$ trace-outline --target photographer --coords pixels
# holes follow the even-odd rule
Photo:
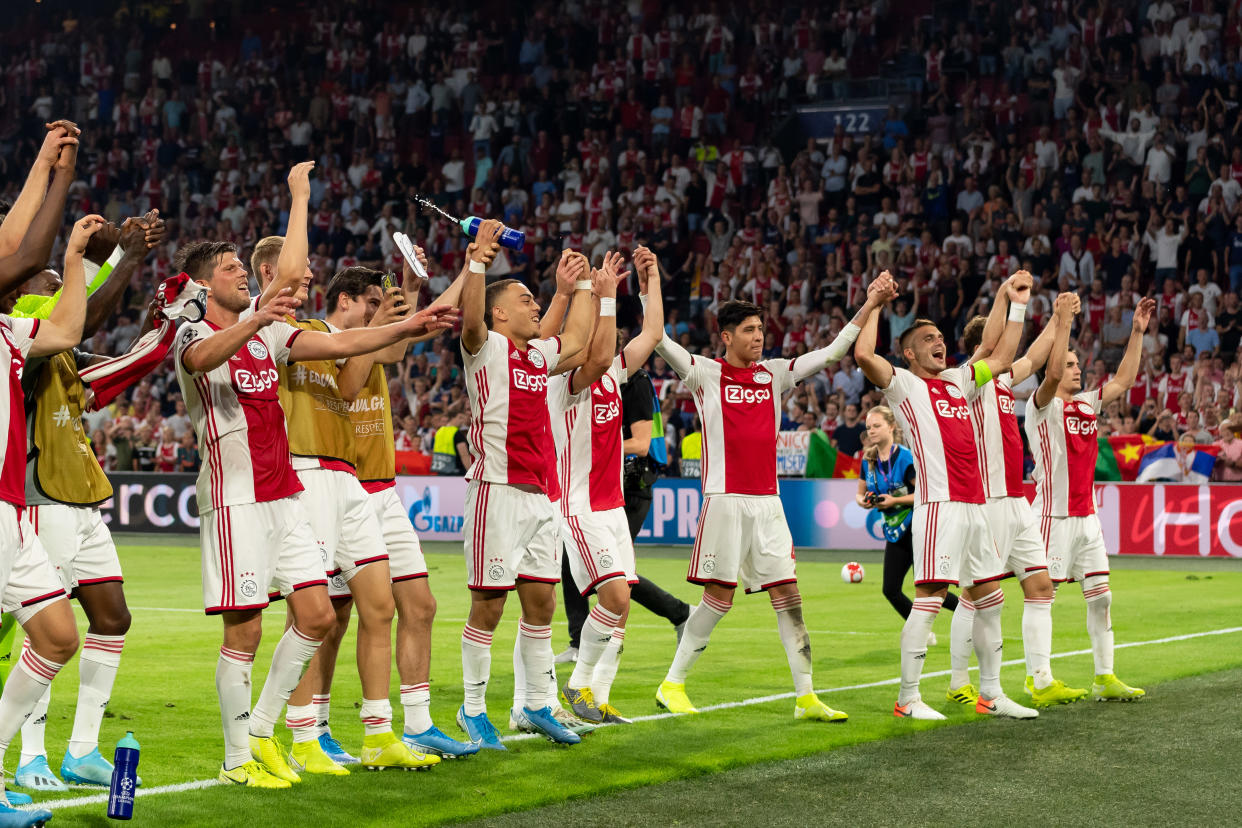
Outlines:
[[[906,575],[913,567],[913,552],[910,528],[914,500],[915,472],[912,452],[906,447],[896,442],[899,432],[892,410],[885,406],[874,406],[866,417],[868,441],[863,460],[856,501],[862,508],[878,510],[886,540],[882,586],[883,594],[901,616],[906,619],[912,610],[912,600],[901,591]],[[957,598],[951,593],[945,597],[944,607],[956,610]],[[934,633],[928,643],[934,643]]]

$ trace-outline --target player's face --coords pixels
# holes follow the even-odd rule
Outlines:
[[[892,441],[893,437],[893,428],[888,422],[885,417],[878,413],[872,413],[867,417],[866,424],[866,431],[873,445],[883,445]]]
[[[1061,390],[1065,391],[1071,394],[1077,393],[1082,387],[1082,379],[1078,356],[1072,352],[1067,355],[1065,369],[1062,379],[1061,386]]]
[[[528,288],[520,284],[512,284],[498,297],[495,308],[502,312],[502,317],[498,319],[507,325],[510,332],[520,337],[530,339],[537,338],[539,333],[540,309],[533,295]],[[492,317],[497,318],[494,309]]]
[[[369,325],[372,319],[381,306],[383,297],[381,289],[377,286],[371,285],[358,297],[351,297],[350,305],[345,313],[341,315],[344,329],[349,329]]]
[[[314,273],[307,264],[302,280],[294,294],[295,298],[304,303],[309,299],[309,289],[314,277]]]
[[[943,335],[938,328],[930,325],[925,325],[914,332],[904,354],[907,360],[912,366],[916,365],[929,374],[937,374],[945,370],[946,366],[947,350]]]
[[[230,312],[239,313],[245,310],[250,304],[249,277],[244,265],[235,253],[225,253],[218,258],[206,283],[209,291],[209,299]]]
[[[721,336],[724,343],[731,355],[743,361],[749,362],[758,361],[762,356],[764,337],[763,321],[757,316],[752,316],[745,319],[731,331],[722,331]]]
[[[20,292],[24,295],[53,296],[62,286],[61,276],[55,271],[49,268],[41,271],[27,281]]]

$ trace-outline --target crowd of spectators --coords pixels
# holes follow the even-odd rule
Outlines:
[[[308,8],[277,2],[252,13],[198,3],[59,13],[36,6],[8,26],[0,104],[0,195],[11,199],[35,147],[22,141],[32,123],[65,115],[83,126],[83,145],[68,213],[100,211],[113,220],[158,207],[168,222],[167,243],[135,277],[125,311],[88,347],[114,354],[131,339],[155,281],[168,275],[175,245],[191,238],[229,239],[244,249],[285,227],[288,200],[283,177],[291,162],[312,157],[311,266],[318,276],[307,314],[323,313],[323,290],[335,270],[354,263],[400,269],[391,233],[403,229],[430,252],[435,294],[455,275],[466,240],[456,228],[419,210],[409,197],[421,194],[455,215],[493,215],[526,232],[526,248],[507,252],[493,272],[519,277],[546,298],[559,250],[570,245],[594,258],[646,242],[662,259],[669,334],[698,353],[719,354],[714,309],[731,298],[746,298],[766,309],[767,356],[792,356],[830,341],[860,302],[868,280],[887,268],[901,281],[902,297],[883,319],[882,344],[889,347],[918,316],[931,318],[955,344],[967,319],[986,310],[1001,281],[1020,267],[1036,276],[1031,332],[1048,320],[1057,291],[1080,291],[1085,309],[1077,336],[1091,384],[1115,371],[1139,296],[1158,298],[1143,369],[1133,392],[1100,419],[1105,432],[1220,440],[1221,424],[1242,401],[1242,107],[1242,20],[1237,3],[1209,0],[1100,3],[963,2],[890,5],[886,0],[768,5],[753,0],[689,3],[524,2],[392,11],[386,3],[328,0]],[[194,468],[198,456],[170,371],[162,371],[89,424],[107,468]],[[434,430],[467,406],[455,339],[443,338],[412,354],[391,376],[398,448],[428,451]],[[863,448],[862,418],[879,397],[848,358],[789,397],[786,427],[823,430],[850,455]],[[850,105],[855,80],[882,76],[896,96],[872,132],[816,136],[791,146],[778,140],[785,115],[807,102]],[[651,366],[672,442],[693,424],[693,403],[658,356]],[[1242,477],[1242,458],[1217,464],[1222,473]],[[631,297],[621,312],[632,323],[637,304]]]

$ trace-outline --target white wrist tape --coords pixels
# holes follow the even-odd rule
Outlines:
[[[472,273],[486,273],[486,267],[485,263],[474,260],[471,260],[469,266],[469,271]]]
[[[616,299],[612,297],[600,297],[600,317],[616,317]]]
[[[579,280],[575,282],[575,290],[591,290],[593,285],[592,281],[588,279],[586,280]]]
[[[1009,309],[1008,320],[1012,322],[1024,322],[1027,304],[1011,303]]]
[[[645,313],[648,304],[649,298],[649,294],[640,294],[639,297],[642,309]]]

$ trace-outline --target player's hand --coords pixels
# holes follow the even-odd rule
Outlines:
[[[259,322],[260,327],[266,327],[274,322],[281,321],[292,315],[301,306],[301,301],[294,297],[292,288],[283,288],[278,295],[262,306],[254,315],[255,319]]]
[[[84,253],[89,239],[101,229],[106,222],[99,214],[90,214],[75,222],[66,249],[66,256],[82,257]]]
[[[490,266],[500,251],[499,237],[504,228],[501,222],[490,219],[482,220],[475,237],[474,251],[470,255],[471,260],[483,263],[486,266]]]
[[[72,133],[61,124],[70,124],[72,123],[59,121],[47,125],[48,131],[44,139],[36,159],[36,165],[42,165],[46,168],[50,169],[56,165],[63,147],[78,144],[77,129],[74,125]]]
[[[295,202],[299,200],[309,200],[310,194],[309,175],[315,165],[315,161],[304,161],[292,166],[287,178],[291,197]]]
[[[402,289],[394,286],[386,291],[380,306],[375,313],[370,323],[371,326],[380,326],[400,321],[408,316],[411,310],[410,306],[407,302]]]
[[[406,328],[406,335],[411,336],[419,336],[429,333],[433,333],[452,328],[460,318],[460,312],[456,307],[444,303],[440,303],[408,316],[401,322]]]
[[[59,142],[58,155],[53,165],[53,169],[58,173],[68,171],[72,172],[76,165],[79,141],[75,135],[65,135]],[[58,128],[48,135],[53,134],[63,128]]]
[[[1017,304],[1028,304],[1033,284],[1033,278],[1030,273],[1024,270],[1019,270],[1007,280],[1006,285],[1010,302]]]
[[[602,269],[606,275],[613,280],[614,291],[612,295],[615,295],[617,286],[629,276],[629,270],[625,267],[624,260],[624,256],[620,252],[611,251],[605,255]]]
[[[1132,323],[1132,330],[1141,332],[1145,332],[1156,307],[1156,303],[1155,299],[1149,297],[1141,299],[1138,306],[1134,311]]]
[[[659,279],[658,260],[656,255],[645,246],[640,246],[635,249],[633,256],[633,262],[635,266],[639,284],[640,294],[647,294],[651,278]]]
[[[151,250],[159,245],[163,242],[166,229],[166,223],[160,215],[158,209],[153,209],[143,216],[142,222],[146,229],[145,240],[147,250]]]
[[[1054,314],[1064,319],[1070,319],[1078,313],[1080,304],[1080,300],[1077,294],[1069,291],[1060,294],[1055,298],[1053,308]]]
[[[124,255],[144,257],[148,249],[147,242],[147,229],[142,220],[128,217],[122,225],[119,232],[119,242]]]
[[[558,265],[556,277],[559,291],[569,295],[575,291],[577,282],[589,278],[589,263],[584,255],[568,249],[562,252],[562,257]],[[562,286],[567,287],[562,291]]]

